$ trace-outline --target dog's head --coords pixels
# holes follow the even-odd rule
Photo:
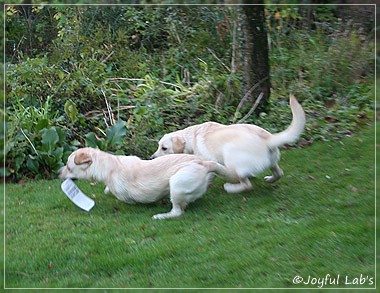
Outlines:
[[[95,150],[90,148],[83,148],[75,151],[70,155],[65,166],[60,169],[58,173],[60,178],[64,180],[67,179],[90,179],[89,170],[93,162],[93,158]]]
[[[152,159],[165,155],[172,154],[179,154],[184,153],[185,149],[185,142],[184,138],[178,135],[174,134],[166,134],[160,139],[158,148],[156,152],[151,156],[151,160]]]

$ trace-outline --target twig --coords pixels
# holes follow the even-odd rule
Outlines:
[[[69,130],[73,132],[83,143],[85,142],[85,138],[78,133],[78,132],[73,129],[70,128],[63,124],[60,124],[60,128],[61,127],[69,131]]]
[[[98,117],[104,115],[105,110],[93,110],[84,114],[84,116],[89,118],[89,119]],[[112,111],[113,114],[115,111],[126,110],[133,109],[137,107],[138,106],[121,106],[117,108],[119,109],[113,110]],[[92,116],[90,115],[94,115]]]
[[[111,52],[111,53],[102,60],[101,59],[101,63],[103,63],[107,61],[114,53],[114,51]]]
[[[109,104],[106,96],[102,88],[101,91],[104,97],[108,113],[109,117],[109,119],[112,126],[113,124],[114,126],[115,122],[112,115],[112,110]]]
[[[145,79],[137,78],[120,78],[116,77],[114,78],[108,78],[109,81],[119,80],[134,81],[145,81]]]
[[[237,123],[241,123],[243,122],[252,114],[259,104],[264,94],[262,91],[256,100],[253,106],[252,107],[244,117],[237,122]]]
[[[177,30],[174,22],[172,22],[173,30],[174,28],[175,35],[179,44],[181,45],[182,43]]]
[[[109,78],[109,81],[123,80],[128,81],[145,81],[145,79],[135,78]],[[159,80],[160,83],[166,85],[172,86],[176,88],[181,89],[181,86],[179,86],[175,84],[167,82],[166,82]]]
[[[158,81],[162,84],[172,86],[176,88],[181,89],[181,87],[175,84],[167,82],[162,81]]]
[[[22,129],[21,127],[20,129],[21,131],[24,136],[30,144],[35,152],[38,157],[39,155],[36,149],[33,144],[27,136]]]
[[[235,114],[241,109],[248,96],[249,95],[264,81],[270,77],[267,77],[269,76],[265,77],[259,81],[254,85],[250,88],[250,89],[244,96],[241,100],[235,112]]]
[[[212,57],[216,58],[223,66],[223,68],[224,66],[226,70],[231,73],[231,69],[226,65],[224,64],[220,58],[216,56],[216,54],[209,48],[206,49],[214,56]]]

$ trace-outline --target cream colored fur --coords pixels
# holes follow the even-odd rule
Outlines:
[[[154,160],[143,160],[134,156],[115,156],[99,150],[91,148],[83,148],[73,152],[69,157],[66,166],[60,169],[59,176],[62,179],[83,179],[99,181],[106,184],[105,192],[111,191],[119,200],[130,204],[139,203],[149,203],[157,201],[168,195],[172,203],[172,209],[170,212],[153,216],[154,219],[163,219],[177,217],[183,213],[186,206],[200,197],[206,192],[209,182],[212,178],[214,172],[218,175],[231,177],[231,175],[225,167],[215,162],[209,161],[203,161],[198,157],[191,155],[173,155],[167,156]]]
[[[291,125],[284,131],[279,133],[273,134],[255,125],[244,124],[224,125],[213,122],[208,122],[190,127],[164,135],[159,142],[158,150],[153,154],[152,158],[157,158],[164,155],[177,153],[194,154],[204,159],[217,162],[236,172],[240,182],[237,184],[226,183],[224,187],[226,191],[232,193],[241,192],[252,188],[249,178],[254,177],[270,167],[273,175],[264,177],[267,182],[274,182],[283,176],[283,172],[278,165],[280,157],[280,152],[278,148],[286,144],[294,143],[300,137],[305,125],[305,115],[302,107],[292,94],[290,97],[290,105],[293,116]]]

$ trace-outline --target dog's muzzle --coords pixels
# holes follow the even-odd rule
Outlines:
[[[66,179],[64,178],[63,177],[63,171],[65,167],[61,167],[58,171],[58,177],[61,179]]]
[[[58,170],[58,177],[63,180],[69,179],[69,178],[74,181],[78,179],[79,178],[72,177],[74,178],[70,178],[68,175],[67,177],[63,174],[66,167],[66,166],[62,167]]]

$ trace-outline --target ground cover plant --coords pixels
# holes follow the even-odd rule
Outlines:
[[[319,142],[307,148],[283,151],[281,164],[286,176],[272,185],[264,183],[261,177],[254,180],[255,190],[237,195],[224,193],[222,186],[223,181],[217,178],[204,197],[191,205],[183,216],[177,219],[158,221],[150,219],[153,214],[168,210],[171,206],[168,202],[146,205],[125,205],[111,196],[103,194],[104,185],[87,182],[77,182],[83,191],[97,202],[95,208],[87,213],[80,210],[61,193],[59,180],[29,182],[22,184],[6,184],[5,189],[5,288],[12,288],[186,288],[319,288],[375,288],[375,235],[374,144],[375,128],[372,124],[359,133],[338,142]],[[326,278],[329,283],[316,283]]]

